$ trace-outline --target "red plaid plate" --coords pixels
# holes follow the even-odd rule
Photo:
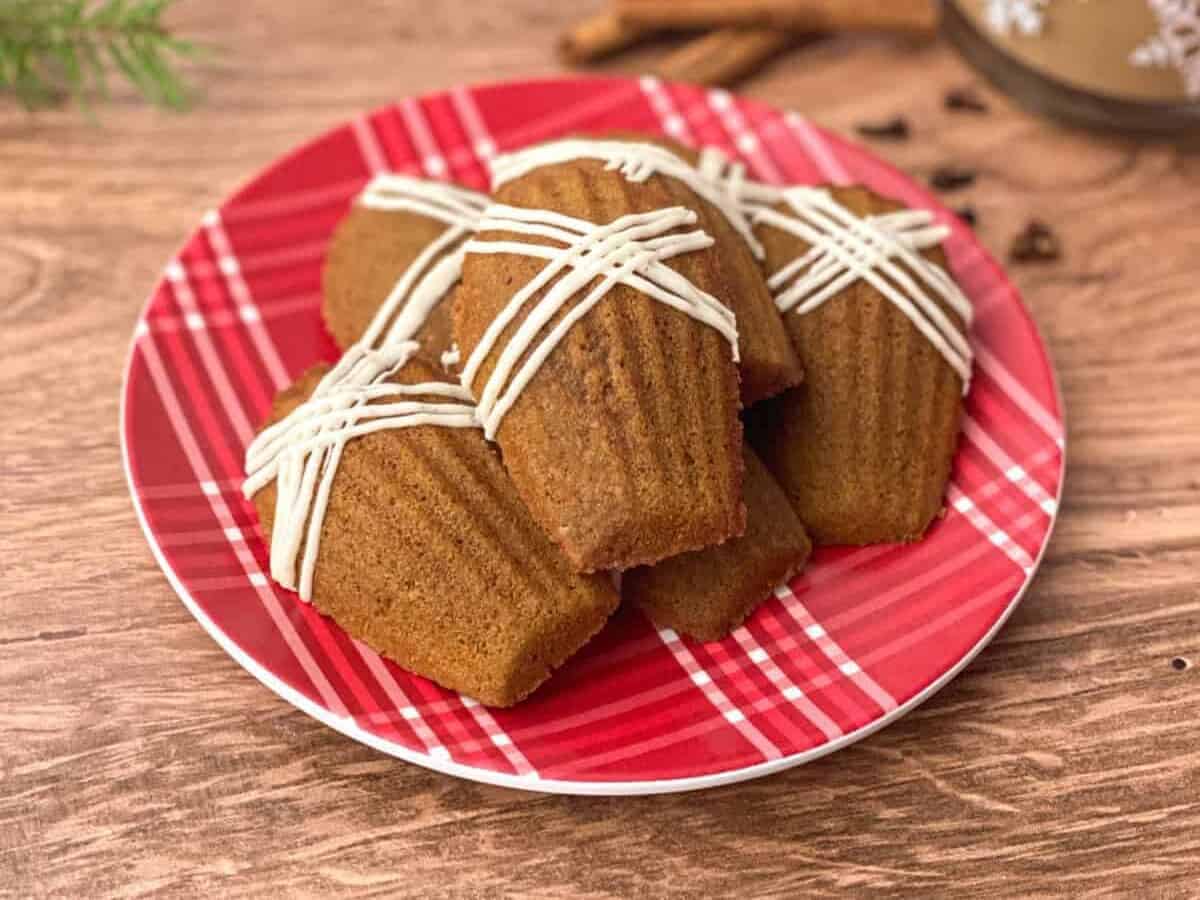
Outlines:
[[[1064,434],[1055,382],[1045,349],[1013,286],[964,225],[918,185],[864,151],[816,128],[801,117],[727,94],[647,79],[544,80],[460,89],[398,103],[360,117],[289,154],[205,217],[158,283],[135,330],[123,393],[123,451],[134,502],[153,552],[186,606],[229,654],[276,693],[334,728],[385,752],[437,770],[499,785],[554,792],[608,794],[665,792],[718,785],[779,771],[835,750],[894,720],[948,682],[996,633],[1029,583],[1053,526],[1063,474]],[[806,572],[778,590],[743,627],[721,643],[700,644],[657,629],[626,610],[529,700],[513,710],[491,711],[388,663],[269,579],[266,550],[253,509],[240,495],[243,452],[275,393],[314,361],[335,353],[318,314],[321,259],[332,229],[369,176],[383,170],[419,173],[484,189],[489,156],[563,134],[615,129],[661,132],[694,144],[715,144],[741,156],[759,178],[771,182],[861,182],[915,206],[934,209],[954,230],[948,248],[955,272],[975,304],[977,364],[944,517],[918,545],[819,550]]]

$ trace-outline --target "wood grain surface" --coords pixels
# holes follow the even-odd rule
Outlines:
[[[404,897],[863,896],[1200,896],[1200,177],[1200,158],[1173,148],[1071,133],[1029,116],[987,90],[989,116],[944,112],[943,90],[977,81],[948,48],[865,38],[829,41],[780,60],[745,90],[849,134],[860,121],[907,114],[914,139],[876,150],[919,177],[948,161],[978,167],[981,180],[960,198],[979,209],[982,240],[999,254],[1030,215],[1042,216],[1063,234],[1063,262],[1013,268],[1057,361],[1069,421],[1066,499],[1054,541],[1033,590],[998,638],[953,684],[906,719],[848,750],[773,778],[699,794],[633,799],[552,798],[473,785],[393,760],[338,735],[277,699],[216,647],[175,598],[139,532],[120,468],[117,419],[121,372],[134,320],[161,266],[206,208],[292,145],[364,108],[453,83],[555,72],[554,37],[580,10],[572,4],[190,0],[176,10],[179,28],[225,51],[197,76],[207,95],[199,110],[180,116],[148,110],[127,96],[101,112],[99,126],[68,110],[30,117],[0,98],[0,896],[22,897],[386,895]],[[615,70],[648,67],[661,47],[612,61]]]

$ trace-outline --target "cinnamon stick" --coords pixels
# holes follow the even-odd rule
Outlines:
[[[613,8],[622,21],[630,25],[664,28],[720,28],[732,26],[785,28],[807,32],[822,31],[885,30],[928,34],[935,34],[939,20],[938,0],[668,0],[614,0]]]
[[[752,73],[768,60],[798,40],[798,36],[781,29],[726,28],[714,31],[697,38],[665,56],[656,67],[656,74],[668,79],[707,85],[728,85]]]
[[[644,26],[625,21],[614,12],[610,10],[595,15],[580,22],[559,37],[558,50],[561,59],[570,64],[582,64],[616,53],[632,45],[656,30],[653,26]]]

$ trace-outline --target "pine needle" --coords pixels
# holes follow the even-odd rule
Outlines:
[[[121,73],[147,101],[166,108],[185,109],[191,104],[193,94],[177,70],[180,61],[202,55],[203,49],[171,34],[163,24],[163,16],[176,0],[0,0],[0,90],[11,91],[27,109],[45,108],[71,96],[87,109],[97,100],[108,100],[110,73]]]

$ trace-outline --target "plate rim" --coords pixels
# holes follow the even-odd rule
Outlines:
[[[958,675],[991,643],[1022,601],[1039,571],[1057,526],[1066,478],[1068,433],[1066,412],[1057,366],[1037,320],[1005,270],[985,246],[974,243],[984,263],[1002,274],[1033,331],[1046,362],[1062,432],[1054,509],[1030,569],[1020,587],[986,632],[948,669],[906,701],[864,725],[816,747],[755,764],[700,775],[652,780],[592,780],[552,779],[502,772],[424,754],[363,729],[351,716],[340,716],[293,688],[252,657],[210,619],[190,593],[162,550],[142,504],[132,470],[128,432],[129,397],[140,324],[146,319],[162,277],[160,273],[136,317],[123,364],[118,411],[118,428],[122,467],[136,517],[153,556],[182,604],[220,648],[261,684],[284,701],[328,727],[379,752],[429,770],[483,784],[535,793],[582,796],[638,796],[690,792],[738,783],[786,771],[841,750],[896,722],[936,694]],[[552,76],[471,82],[405,96],[421,99],[459,89],[474,91],[495,87],[576,82],[636,83],[641,76],[582,75]],[[285,151],[223,194],[217,205],[242,192],[271,170],[349,125],[355,113]],[[907,181],[912,179],[899,168],[864,147],[814,123],[822,132],[860,152]],[[660,79],[662,84],[701,88],[684,82]],[[191,238],[190,231],[170,258],[175,258]],[[357,115],[370,115],[397,102],[393,101]]]

